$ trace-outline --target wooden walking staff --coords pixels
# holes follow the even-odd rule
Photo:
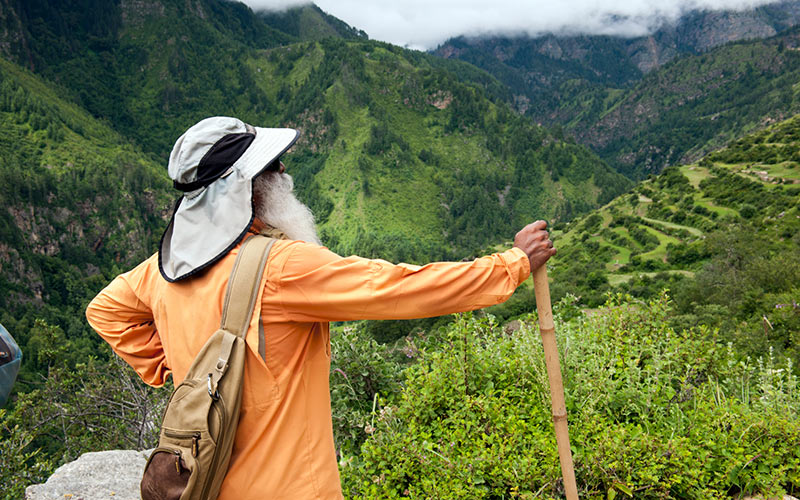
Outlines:
[[[578,496],[573,463],[570,446],[563,386],[555,335],[546,265],[542,265],[533,271],[534,286],[540,330],[549,380],[554,425],[565,491],[567,500],[577,500]]]

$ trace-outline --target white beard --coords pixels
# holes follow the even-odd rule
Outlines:
[[[253,191],[259,194],[259,202],[254,204],[255,216],[264,223],[282,232],[292,240],[301,240],[309,243],[322,244],[317,233],[313,214],[310,209],[296,198],[293,192],[293,181],[291,176],[284,173],[266,172],[254,178]]]

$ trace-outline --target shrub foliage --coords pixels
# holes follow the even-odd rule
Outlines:
[[[587,317],[564,300],[557,316],[573,453],[582,498],[720,498],[734,492],[775,494],[800,491],[800,420],[795,412],[800,402],[800,388],[790,365],[778,366],[769,352],[759,359],[740,358],[731,348],[717,342],[717,332],[702,327],[676,332],[667,321],[670,304],[665,294],[645,304],[623,296],[614,296],[596,313]],[[445,331],[442,348],[424,354],[422,361],[405,369],[403,391],[374,413],[375,431],[363,445],[361,456],[341,467],[348,498],[550,498],[563,494],[550,410],[542,349],[532,315],[510,334],[490,317],[463,315]]]

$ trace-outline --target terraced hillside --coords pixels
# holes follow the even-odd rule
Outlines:
[[[554,296],[575,295],[586,308],[603,304],[609,292],[625,292],[641,298],[655,298],[666,287],[674,301],[676,324],[683,326],[702,324],[719,327],[730,341],[755,356],[771,347],[800,359],[800,285],[800,115],[733,142],[726,148],[707,156],[698,162],[669,168],[596,211],[560,227],[553,233],[559,252],[554,259],[551,275]],[[498,309],[500,315],[513,315],[533,306],[529,292],[521,292],[514,302]]]
[[[585,279],[617,285],[628,282],[636,276],[653,276],[659,273],[693,276],[709,256],[705,243],[708,236],[731,227],[743,225],[753,226],[769,240],[789,244],[800,230],[800,118],[796,117],[734,142],[727,148],[709,155],[699,162],[667,169],[660,175],[638,185],[629,193],[617,198],[596,212],[566,225],[565,231],[559,235],[560,251],[558,258],[559,267],[573,269],[576,263],[582,262],[592,267]]]

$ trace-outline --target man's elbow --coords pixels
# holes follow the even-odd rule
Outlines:
[[[90,301],[85,310],[85,316],[88,323],[101,337],[106,338],[106,333],[118,328],[116,324],[118,319],[117,314],[108,307],[107,301],[102,292]]]
[[[87,321],[92,328],[97,331],[97,324],[98,318],[100,314],[100,310],[97,303],[98,297],[96,297],[90,301],[85,310],[85,316]]]

